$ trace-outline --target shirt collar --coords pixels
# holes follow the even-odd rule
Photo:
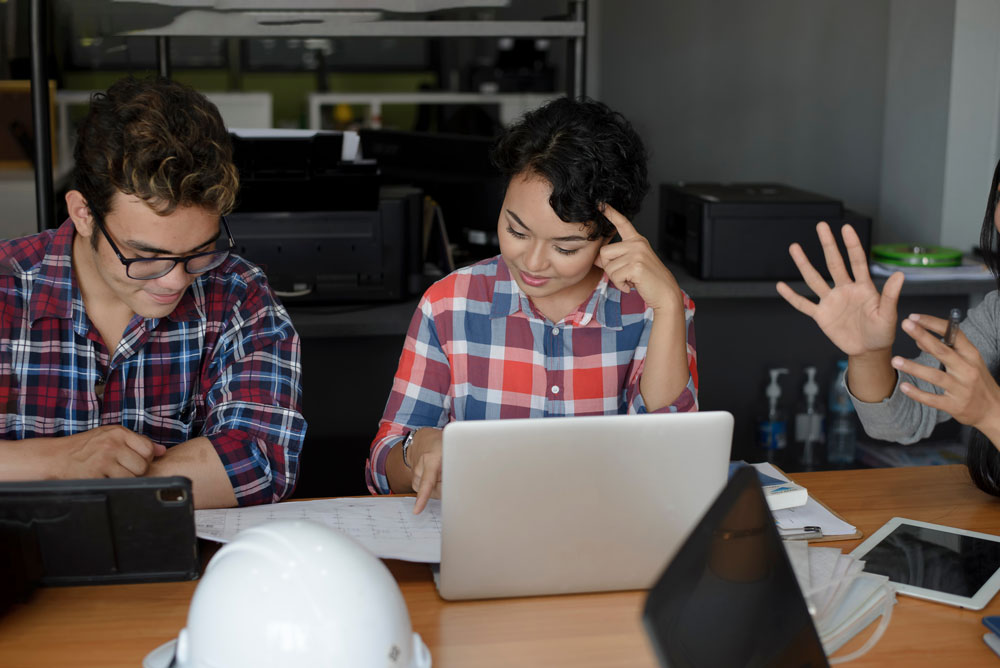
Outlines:
[[[612,284],[606,274],[604,274],[587,304],[578,311],[573,317],[579,318],[579,324],[585,326],[594,318],[603,327],[617,330],[622,328],[621,305],[622,292]]]
[[[622,329],[621,308],[621,292],[612,285],[605,273],[589,299],[579,307],[577,311],[569,315],[565,320],[575,325],[586,326],[595,319],[601,326],[613,329]],[[513,278],[502,257],[498,255],[490,319],[510,316],[520,311],[530,318],[538,317],[527,296]]]
[[[522,309],[521,298],[527,299],[526,297],[512,277],[502,257],[498,255],[496,259],[497,266],[495,275],[492,304],[490,316],[491,319],[506,317],[512,315]],[[530,316],[532,311],[528,309],[524,312]]]
[[[29,305],[29,320],[32,324],[39,319],[49,317],[67,319],[72,318],[72,308],[73,298],[78,289],[72,265],[72,251],[75,232],[75,227],[71,219],[67,219],[52,235],[46,247]],[[174,310],[167,316],[170,320],[179,322],[197,320],[201,315],[194,293],[194,284],[184,293]],[[148,328],[154,329],[159,319],[146,319]]]
[[[35,280],[29,304],[29,320],[32,324],[39,319],[49,317],[68,319],[72,317],[72,301],[75,287],[75,279],[72,268],[72,246],[75,230],[73,223],[68,219],[50,237]]]

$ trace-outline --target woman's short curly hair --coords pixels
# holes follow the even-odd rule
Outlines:
[[[560,98],[530,112],[500,135],[492,149],[492,160],[508,182],[519,173],[534,173],[549,182],[553,189],[549,202],[556,214],[564,221],[590,223],[590,240],[613,236],[616,228],[601,214],[601,205],[606,202],[630,219],[635,216],[649,187],[647,172],[648,155],[640,137],[626,118],[603,103],[587,98]]]
[[[89,112],[79,125],[74,154],[75,164],[74,185],[83,195],[93,216],[101,225],[109,212],[116,191],[137,197],[161,215],[171,214],[178,206],[198,206],[224,216],[233,209],[239,183],[238,171],[233,163],[231,139],[216,106],[191,87],[163,78],[138,79],[127,77],[116,82],[104,93],[96,93],[91,97]]]

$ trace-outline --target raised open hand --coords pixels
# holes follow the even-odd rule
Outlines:
[[[799,294],[784,282],[777,283],[777,292],[796,309],[814,319],[826,336],[844,353],[851,356],[890,349],[894,340],[897,317],[897,305],[904,278],[902,272],[896,272],[887,281],[880,295],[869,274],[866,254],[854,229],[849,225],[843,225],[842,233],[854,278],[848,272],[829,225],[821,221],[816,227],[828,269],[835,284],[831,288],[809,261],[799,244],[791,244],[789,252],[807,285],[820,300],[816,303]]]

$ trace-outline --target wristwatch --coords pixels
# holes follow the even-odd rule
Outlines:
[[[415,431],[409,431],[406,436],[402,443],[402,457],[404,465],[408,468],[412,468],[408,460],[408,451],[414,439]]]

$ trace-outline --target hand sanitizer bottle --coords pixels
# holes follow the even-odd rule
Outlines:
[[[829,397],[830,418],[828,426],[828,462],[831,466],[840,467],[849,467],[854,463],[856,446],[855,411],[853,404],[846,388],[845,380],[848,364],[848,360],[839,360],[837,373],[831,385]]]
[[[800,460],[801,466],[807,470],[815,468],[820,464],[822,457],[820,450],[824,440],[823,413],[817,409],[817,400],[819,388],[815,380],[816,367],[810,366],[804,369],[807,375],[807,380],[803,387],[803,395],[805,399],[805,412],[796,414],[795,427],[795,440],[803,444]]]
[[[768,460],[772,460],[777,451],[785,449],[787,442],[787,423],[784,413],[779,410],[779,400],[781,396],[781,388],[778,382],[780,375],[789,373],[787,369],[783,368],[769,369],[770,381],[765,393],[768,400],[768,413],[766,417],[758,421],[757,430],[758,446],[764,450]]]

